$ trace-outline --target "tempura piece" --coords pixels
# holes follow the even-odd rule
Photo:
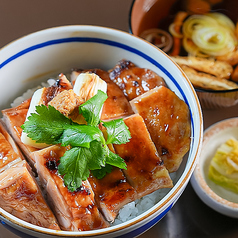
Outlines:
[[[206,89],[217,90],[227,90],[236,89],[238,88],[238,84],[235,83],[235,82],[228,80],[224,78],[216,77],[212,75],[206,73],[200,72],[197,71],[192,68],[185,65],[181,65],[181,67],[193,85],[193,86]]]
[[[203,58],[199,57],[190,56],[186,57],[176,56],[175,57],[171,57],[173,60],[181,66],[181,65],[185,65],[190,67],[196,70],[216,76],[220,78],[224,78],[229,79],[233,71],[233,67],[229,64],[226,62],[216,60],[212,59]]]

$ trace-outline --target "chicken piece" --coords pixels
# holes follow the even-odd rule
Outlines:
[[[143,95],[136,98],[130,102],[134,111],[142,116],[148,129],[148,130],[160,156],[164,162],[165,166],[169,172],[175,172],[179,167],[182,161],[184,155],[186,154],[190,147],[190,137],[191,133],[190,118],[190,114],[189,109],[186,103],[182,100],[173,92],[169,89],[165,87],[161,86],[151,90]]]
[[[80,97],[75,94],[73,90],[64,90],[53,98],[49,103],[49,104],[59,111],[64,115],[74,120],[78,117],[79,112],[78,109],[79,106],[84,103],[84,100]]]
[[[26,161],[21,161],[14,165],[9,168],[0,174],[0,206],[5,210],[11,214],[25,221],[42,227],[47,228],[58,230],[60,229],[54,215],[46,203],[44,199],[40,189],[32,175],[31,170],[29,166]]]
[[[82,182],[82,186],[74,192],[70,192],[64,184],[62,177],[58,174],[57,167],[60,157],[62,157],[66,150],[66,147],[62,147],[55,145],[56,146],[51,146],[33,153],[31,154],[36,162],[35,166],[37,170],[40,179],[43,186],[46,190],[48,198],[51,202],[55,214],[58,219],[60,226],[63,230],[77,231],[81,231],[97,229],[108,227],[108,223],[104,219],[95,204],[94,198],[94,194],[90,185],[87,180]]]
[[[108,174],[102,179],[98,179],[91,175],[88,179],[92,187],[95,194],[95,199],[98,206],[100,210],[104,216],[109,222],[113,222],[117,215],[120,209],[126,204],[130,202],[135,200],[136,196],[136,193],[133,187],[127,182],[126,178],[123,173],[119,168],[113,168],[112,172]]]
[[[31,99],[28,99],[20,104],[19,106],[12,108],[2,110],[3,118],[4,121],[6,125],[8,132],[10,133],[14,140],[18,145],[20,147],[24,154],[27,158],[28,162],[33,166],[34,162],[30,156],[31,152],[38,150],[38,149],[31,146],[25,145],[21,140],[22,129],[21,126],[25,121],[30,103]]]
[[[24,158],[21,152],[18,148],[13,140],[4,127],[4,126],[0,119],[0,173],[4,171],[15,164],[22,161]]]
[[[96,74],[103,80],[107,83],[107,94],[108,98],[107,99],[104,103],[101,118],[101,120],[106,120],[119,118],[127,116],[133,114],[133,111],[127,99],[121,90],[115,83],[110,80],[108,72],[100,69],[89,69],[91,70],[87,70],[87,72]],[[71,80],[75,80],[80,73],[85,71],[73,71],[71,75]]]
[[[48,228],[55,229],[59,229],[57,222],[52,212],[49,208],[44,199],[40,189],[36,182],[31,169],[25,160],[23,156],[15,143],[4,127],[2,123],[0,123],[0,206],[7,211],[13,215],[17,217],[33,224]]]
[[[117,84],[129,101],[138,96],[150,90],[151,89],[161,85],[166,86],[165,81],[158,75],[156,73],[149,69],[137,67],[131,62],[126,60],[122,60],[109,72],[109,76],[112,81]]]
[[[227,90],[234,89],[238,88],[238,84],[236,84],[236,83],[223,78],[216,77],[209,74],[198,72],[192,68],[189,67],[185,65],[181,65],[181,67],[184,72],[187,76],[193,85],[195,87],[204,88],[202,89],[219,90]]]
[[[132,137],[128,143],[119,145],[114,144],[115,151],[118,155],[124,159],[127,165],[127,170],[123,170],[129,183],[133,186],[137,193],[137,198],[140,198],[155,191],[156,190],[162,188],[171,188],[173,185],[172,181],[170,178],[168,171],[165,167],[162,160],[159,156],[154,144],[151,139],[150,135],[142,118],[139,114],[135,114],[124,119],[124,123],[128,126]]]
[[[198,71],[200,71],[206,73],[211,74],[220,78],[224,78],[229,79],[233,71],[233,67],[229,64],[226,62],[216,60],[216,61],[213,59],[208,59],[199,57],[195,57],[191,56],[187,57],[175,56],[176,57],[171,57],[175,62],[181,66],[181,65],[185,65],[190,67]]]

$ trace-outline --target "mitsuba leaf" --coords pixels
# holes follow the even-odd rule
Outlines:
[[[105,167],[103,167],[100,169],[93,170],[91,171],[92,175],[98,179],[102,179],[105,175],[106,177],[106,174],[111,173],[113,167],[109,164],[106,164]]]
[[[85,125],[76,125],[78,126],[73,126],[63,131],[60,141],[62,144],[62,146],[66,146],[70,145],[74,147],[75,146],[79,146],[88,148],[90,147],[90,143],[94,140],[100,141],[104,140],[103,134],[102,134],[101,130],[97,127]]]
[[[31,114],[21,128],[29,135],[27,136],[39,143],[54,144],[60,144],[63,146],[70,146],[71,149],[67,150],[64,155],[60,158],[60,163],[58,167],[58,173],[63,176],[64,184],[68,187],[69,191],[75,191],[82,185],[82,181],[86,180],[92,172],[97,178],[101,178],[111,171],[113,166],[123,169],[126,169],[126,163],[120,156],[110,151],[107,145],[111,143],[116,144],[120,144],[127,143],[131,137],[127,127],[122,119],[115,120],[107,122],[102,122],[107,130],[107,141],[105,141],[102,131],[98,128],[98,124],[101,122],[100,117],[103,104],[107,98],[107,94],[99,90],[96,95],[80,106],[79,111],[84,117],[88,125],[79,125],[63,115],[53,107],[49,105],[48,107],[43,105],[36,107],[36,113]]]
[[[109,155],[106,160],[106,163],[122,169],[127,169],[125,161],[118,155],[114,153],[109,150]]]
[[[87,122],[88,125],[96,126],[99,124],[102,107],[104,103],[107,98],[107,94],[100,90],[99,89],[96,95],[95,95],[84,103],[79,107],[79,111],[84,117]]]
[[[90,150],[91,156],[92,157],[88,158],[88,168],[91,170],[100,169],[105,166],[106,162],[106,158],[108,157],[109,152],[107,146],[102,144],[101,142],[97,141],[92,141],[90,145]]]
[[[130,130],[129,132],[128,128],[124,122],[123,119],[115,119],[117,120],[112,120],[107,122],[103,122],[103,126],[105,126],[107,130],[107,139],[106,143],[108,144],[112,143],[113,144],[124,144],[128,142],[131,137]]]
[[[79,147],[75,147],[71,149],[65,152],[65,153],[60,159],[60,163],[58,167],[58,171],[60,175],[62,175],[64,179],[64,183],[68,188],[70,191],[74,191],[82,185],[82,180],[86,180],[89,176],[90,172],[87,166],[87,161],[89,151],[87,149]]]
[[[59,139],[63,133],[65,129],[69,128],[76,123],[73,122],[73,121],[66,117],[53,107],[49,105],[48,107],[44,105],[39,105],[41,106],[36,106],[36,113],[31,114],[22,126],[23,131],[29,135],[27,136],[34,140],[38,143],[55,144],[57,144]]]

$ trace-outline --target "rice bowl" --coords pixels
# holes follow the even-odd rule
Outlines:
[[[2,220],[7,224],[27,234],[39,237],[53,237],[58,236],[69,237],[82,236],[113,237],[117,236],[130,237],[137,236],[148,229],[155,224],[170,210],[185,188],[195,167],[197,159],[199,155],[201,146],[203,126],[200,106],[195,92],[189,81],[180,69],[161,51],[154,46],[132,35],[119,31],[102,27],[84,26],[65,26],[63,27],[53,28],[41,31],[22,38],[8,45],[1,50],[0,61],[0,74],[2,82],[9,82],[0,88],[1,102],[1,110],[10,106],[14,99],[22,95],[27,89],[35,87],[50,78],[55,76],[60,72],[69,72],[71,68],[97,68],[108,69],[112,68],[115,63],[124,58],[132,61],[139,66],[149,68],[162,76],[165,80],[169,88],[188,104],[190,110],[192,135],[191,148],[178,171],[173,175],[174,187],[161,192],[156,192],[156,196],[155,203],[150,205],[143,210],[127,221],[122,220],[122,223],[117,223],[113,226],[101,230],[80,232],[56,231],[51,230],[32,225],[13,216],[2,209],[0,210]],[[126,215],[120,214],[123,218]]]

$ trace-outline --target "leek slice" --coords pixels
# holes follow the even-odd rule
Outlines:
[[[229,52],[233,52],[237,44],[237,39],[235,33],[235,25],[228,17],[223,14],[219,13],[210,13],[203,15],[192,15],[184,22],[183,27],[183,34],[185,39],[183,43],[184,48],[188,53],[190,55],[198,56],[198,54],[202,54],[214,57],[224,55]],[[194,47],[188,47],[188,39],[194,43]]]

